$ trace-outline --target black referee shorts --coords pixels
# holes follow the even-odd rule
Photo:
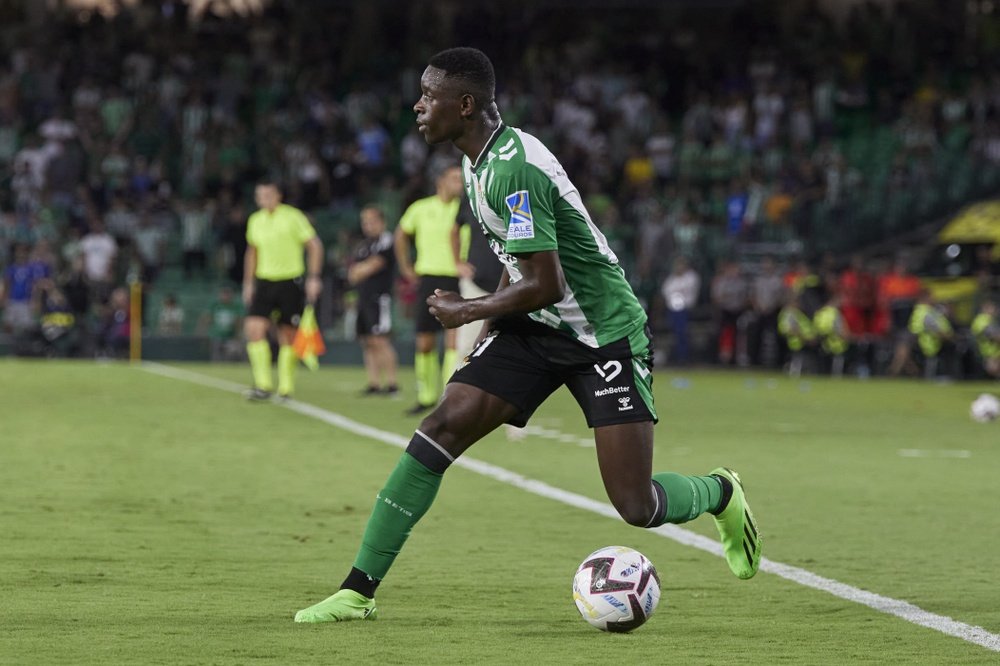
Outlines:
[[[253,299],[248,310],[248,316],[262,317],[270,319],[279,324],[297,327],[299,323],[305,304],[305,296],[302,276],[290,280],[274,281],[256,279]]]
[[[459,282],[457,277],[428,275],[422,275],[419,279],[417,308],[416,325],[416,333],[435,333],[443,330],[443,326],[429,311],[426,300],[437,289],[459,293]]]

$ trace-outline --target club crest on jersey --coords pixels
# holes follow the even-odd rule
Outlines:
[[[507,240],[534,238],[533,220],[528,191],[523,190],[512,193],[504,199],[510,212],[510,222],[507,232]]]

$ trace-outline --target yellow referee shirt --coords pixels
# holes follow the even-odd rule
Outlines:
[[[299,277],[305,272],[304,249],[305,243],[315,236],[316,232],[303,212],[292,206],[280,203],[272,213],[264,209],[259,210],[251,215],[248,220],[246,236],[248,244],[256,248],[257,258],[255,277],[270,281],[288,280]]]
[[[457,198],[448,204],[435,195],[415,201],[408,207],[400,220],[400,226],[406,234],[413,237],[416,248],[416,258],[414,269],[418,275],[428,275],[457,277],[457,270],[451,246],[451,231],[456,222],[461,199]]]

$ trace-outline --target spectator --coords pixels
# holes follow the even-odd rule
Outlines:
[[[166,295],[162,303],[158,317],[157,324],[157,334],[165,336],[180,336],[184,331],[185,311],[178,301],[176,295],[171,293]]]
[[[202,201],[185,200],[180,204],[178,214],[180,221],[184,274],[189,280],[197,269],[202,278],[207,275],[207,247],[211,225],[211,213],[208,205]]]
[[[31,261],[28,246],[21,244],[15,245],[13,261],[3,272],[3,290],[1,304],[3,308],[2,324],[5,331],[16,336],[23,336],[35,328],[37,323],[36,314],[32,306],[35,286],[38,281],[48,277],[37,264]]]
[[[244,345],[242,337],[242,329],[244,310],[240,302],[235,299],[235,291],[227,285],[220,288],[216,299],[207,311],[203,313],[198,323],[198,329],[201,334],[207,334],[210,340],[212,361],[242,361],[244,356]]]
[[[132,241],[141,264],[141,281],[148,285],[154,284],[164,266],[166,249],[166,235],[159,227],[155,225],[152,218],[147,212],[139,214],[138,225],[134,232]]]
[[[846,357],[850,345],[849,332],[847,325],[841,311],[841,296],[835,292],[830,295],[829,300],[815,314],[813,320],[813,329],[818,339],[825,363],[830,368],[830,374],[838,377],[843,375],[845,367]]]
[[[800,377],[804,368],[807,352],[816,339],[811,318],[800,308],[800,296],[793,291],[787,293],[786,303],[779,313],[778,322],[778,331],[785,339],[790,358],[788,366],[789,375],[793,377]]]
[[[1000,318],[998,314],[1000,310],[994,301],[986,301],[980,307],[971,325],[971,329],[983,368],[989,377],[1000,378]]]
[[[739,264],[732,260],[726,260],[712,281],[711,288],[711,297],[717,323],[717,359],[721,363],[726,366],[735,360],[743,367],[749,363],[746,345],[746,321],[743,315],[747,312],[748,300],[748,286]]]
[[[748,342],[751,362],[771,367],[777,364],[780,357],[778,339],[778,320],[780,308],[785,301],[786,290],[781,277],[778,273],[776,263],[772,257],[765,257],[761,264],[760,272],[753,278],[750,290],[750,304],[754,316]]]
[[[691,362],[691,350],[689,324],[691,312],[697,303],[701,282],[699,275],[694,271],[686,257],[678,256],[674,261],[672,273],[663,281],[661,292],[667,309],[670,328],[673,334],[674,347],[672,356],[675,363],[679,365],[685,365]]]
[[[90,222],[90,230],[81,240],[80,245],[84,262],[85,275],[93,290],[96,300],[103,302],[109,294],[114,280],[115,261],[118,251],[118,246],[114,239],[106,232],[102,221],[98,218],[93,218]]]
[[[103,357],[119,358],[125,356],[129,349],[131,325],[130,318],[130,300],[128,290],[122,286],[112,290],[107,304],[102,306],[102,312],[100,317],[98,338],[99,342],[98,354]]]
[[[44,355],[49,356],[74,356],[80,352],[80,327],[73,312],[73,307],[53,280],[46,278],[38,282],[35,292],[35,307],[39,317],[39,331]]]

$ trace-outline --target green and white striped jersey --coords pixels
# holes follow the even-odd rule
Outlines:
[[[500,124],[475,162],[463,157],[465,184],[471,206],[493,250],[507,269],[512,284],[523,278],[515,254],[556,250],[567,284],[564,297],[558,304],[528,314],[532,319],[568,334],[590,347],[600,347],[643,330],[646,316],[605,237],[592,221],[578,192],[553,154],[535,136]]]

